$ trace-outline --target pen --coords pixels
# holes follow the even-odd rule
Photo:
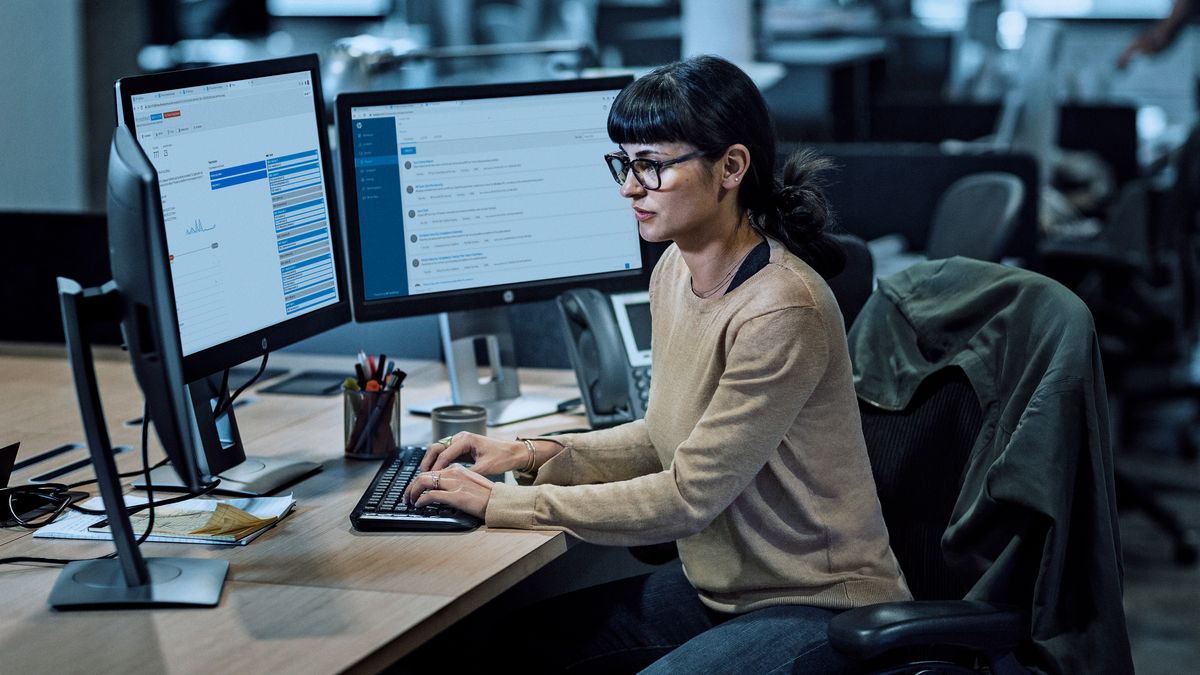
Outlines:
[[[369,414],[366,422],[351,453],[359,455],[363,454],[367,441],[374,436],[376,427],[382,412],[390,403],[391,397],[398,385],[398,376],[391,376],[377,399]],[[368,384],[375,383],[378,387],[377,380],[371,380]]]
[[[377,364],[377,368],[374,374],[374,379],[383,380],[386,375],[385,371],[386,355],[382,353],[379,356]]]
[[[357,376],[358,384],[360,389],[365,387],[367,379],[365,376],[365,372],[363,367],[361,363],[355,363],[355,371]]]

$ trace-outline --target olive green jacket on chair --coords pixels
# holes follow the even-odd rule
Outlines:
[[[964,473],[963,486],[940,546],[951,569],[975,581],[966,597],[1017,606],[1030,612],[1032,652],[1018,651],[1026,666],[1048,673],[1133,673],[1122,600],[1123,577],[1104,380],[1098,343],[1090,312],[1069,290],[1045,276],[1019,269],[962,258],[925,262],[882,280],[848,334],[856,389],[860,398],[887,409],[904,410],[923,379],[947,366],[961,366],[979,399],[984,423]]]

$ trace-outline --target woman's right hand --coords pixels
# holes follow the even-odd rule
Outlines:
[[[441,470],[458,460],[465,458],[474,463],[470,470],[482,475],[497,475],[509,470],[520,470],[528,465],[528,451],[526,445],[519,441],[505,441],[467,432],[460,432],[450,437],[451,441],[448,445],[438,441],[429,445],[420,465],[420,470],[424,472]]]

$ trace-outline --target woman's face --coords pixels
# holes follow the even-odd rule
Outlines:
[[[660,172],[661,186],[656,190],[648,190],[640,184],[631,169],[620,189],[620,195],[630,199],[641,236],[648,241],[656,242],[672,240],[682,244],[691,238],[704,236],[707,229],[715,225],[721,181],[711,162],[702,156],[665,167]],[[620,146],[630,159],[642,158],[661,161],[668,161],[696,151],[695,147],[685,143],[661,143],[649,144],[627,143]]]

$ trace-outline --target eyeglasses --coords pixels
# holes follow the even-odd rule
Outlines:
[[[630,159],[624,152],[605,154],[605,160],[615,181],[622,186],[626,181],[630,168],[639,184],[647,190],[658,190],[661,186],[661,173],[666,167],[703,156],[706,152],[698,150],[673,159],[662,161],[643,158]]]

